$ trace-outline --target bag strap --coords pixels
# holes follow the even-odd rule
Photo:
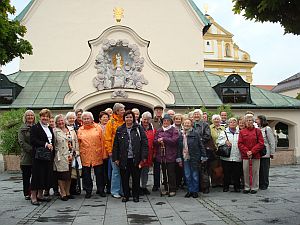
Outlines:
[[[229,141],[226,130],[224,130],[224,131],[227,141]]]

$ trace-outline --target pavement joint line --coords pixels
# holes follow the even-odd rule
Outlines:
[[[229,212],[225,210],[220,206],[213,202],[212,200],[206,199],[201,196],[201,197],[197,199],[200,204],[201,204],[210,211],[215,214],[215,215],[226,223],[231,225],[232,224],[241,225],[245,224],[244,222]]]
[[[150,200],[148,195],[146,195],[147,198],[150,204],[151,208],[153,211],[158,220],[159,224],[162,224],[158,216],[157,215],[157,214],[155,210],[153,207],[153,205],[151,201]]]
[[[185,221],[175,209],[171,203],[169,202],[167,197],[164,197],[168,203],[175,212],[183,222],[185,224],[187,224]]]
[[[103,225],[105,224],[106,214],[108,202],[108,195],[106,198],[106,202],[105,207],[103,221]]]
[[[78,212],[77,210],[75,217],[74,215],[74,219],[73,219],[71,224],[73,224],[76,218],[77,218],[77,214],[78,215],[81,208],[83,204],[83,201],[84,203],[86,199],[85,197],[81,203],[80,207],[78,208]]]
[[[18,222],[17,224],[32,224],[48,209],[57,199],[58,198],[54,198],[49,202],[45,202],[45,204],[42,204],[35,209],[30,213]]]

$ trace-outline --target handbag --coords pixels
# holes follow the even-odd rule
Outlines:
[[[226,144],[218,146],[218,148],[216,154],[219,156],[228,158],[229,156],[230,158],[231,150],[231,146],[229,146]],[[227,141],[229,141],[228,138],[226,131],[224,131],[224,132],[226,136]]]
[[[267,154],[267,150],[265,144],[263,148],[260,152],[260,156],[265,156]],[[256,128],[256,140],[258,144],[258,139],[257,130]],[[266,136],[267,138],[267,134],[266,132]]]
[[[35,153],[35,159],[45,161],[51,161],[51,152],[48,148],[42,147],[37,147]]]
[[[200,166],[200,182],[201,180],[200,184],[201,190],[203,193],[209,193],[210,183],[210,179],[207,166],[207,162],[203,163],[201,163]]]

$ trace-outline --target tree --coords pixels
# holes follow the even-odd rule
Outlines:
[[[273,23],[278,22],[284,27],[285,33],[292,33],[298,35],[300,34],[300,0],[232,0],[234,4],[233,11],[237,14],[243,13],[243,16],[247,19],[263,22],[267,22],[268,21]]]
[[[19,21],[15,20],[11,20],[8,18],[8,14],[14,15],[16,11],[15,7],[10,5],[10,0],[0,0],[0,65],[4,65],[12,60],[16,57],[24,58],[23,55],[26,54],[32,54],[32,46],[28,41],[23,39],[24,36],[27,30],[25,26],[21,25]]]
[[[300,100],[300,93],[298,93],[298,96],[297,94],[296,99]]]

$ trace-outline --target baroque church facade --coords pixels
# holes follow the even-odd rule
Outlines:
[[[232,40],[232,35],[218,24],[209,16],[202,13],[193,0],[133,0],[129,1],[113,0],[88,0],[84,1],[63,0],[32,0],[16,19],[27,27],[26,38],[32,43],[34,54],[21,60],[20,71],[6,76],[1,73],[1,99],[0,110],[24,107],[33,109],[50,108],[55,113],[67,112],[79,108],[91,111],[95,114],[116,102],[123,102],[127,108],[138,107],[143,111],[152,110],[155,105],[161,105],[167,109],[173,109],[177,112],[185,112],[188,108],[204,106],[212,109],[224,104],[231,104],[233,110],[236,115],[242,115],[249,109],[257,115],[262,113],[268,117],[273,128],[279,123],[283,123],[287,126],[289,143],[276,154],[281,164],[298,162],[300,158],[300,101],[252,86],[252,69],[256,63],[251,61],[248,53],[240,49]]]

